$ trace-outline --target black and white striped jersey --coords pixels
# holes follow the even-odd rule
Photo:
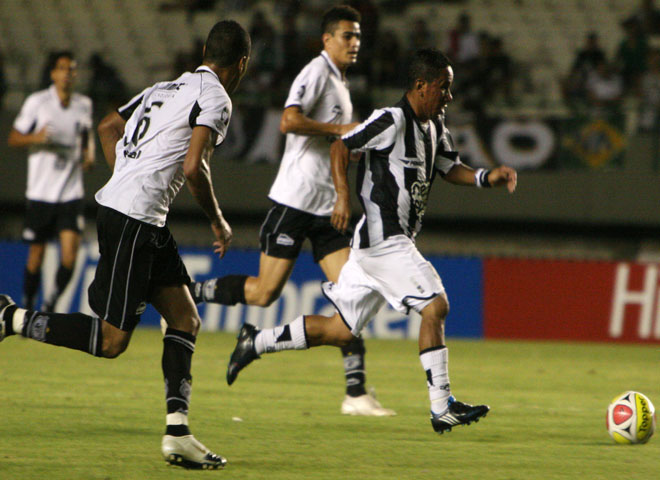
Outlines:
[[[413,239],[420,230],[430,188],[437,171],[443,176],[456,165],[461,163],[450,134],[439,117],[424,124],[420,122],[405,96],[395,106],[375,110],[368,119],[341,138],[349,150],[366,152],[359,163],[356,188],[364,213],[357,226],[352,242],[353,248],[366,248],[371,247],[394,235],[405,235]]]

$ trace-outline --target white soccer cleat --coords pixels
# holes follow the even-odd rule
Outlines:
[[[11,297],[5,294],[1,294],[0,297],[0,342],[4,339],[6,335],[6,325],[3,319],[4,310],[8,307],[15,304]]]
[[[162,441],[162,452],[165,459],[170,465],[179,466],[189,469],[215,469],[222,468],[226,465],[227,461],[224,457],[215,454],[207,448],[192,435],[178,436],[164,435]]]
[[[379,401],[375,397],[373,390],[368,393],[357,397],[346,396],[341,407],[341,413],[345,415],[362,416],[393,416],[397,414],[394,410],[382,407]]]

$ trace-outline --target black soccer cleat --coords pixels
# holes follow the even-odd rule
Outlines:
[[[260,358],[255,349],[255,337],[260,330],[252,324],[245,323],[242,327],[237,338],[237,343],[235,348],[231,355],[227,370],[226,380],[230,386],[235,380],[239,372],[253,361]]]
[[[0,294],[0,342],[4,339],[6,335],[6,323],[3,317],[5,309],[10,306],[15,304],[12,298],[8,295],[4,294]]]
[[[490,409],[487,405],[480,405],[474,406],[457,401],[451,397],[448,405],[448,409],[442,414],[436,414],[431,411],[431,423],[435,432],[441,434],[447,431],[451,431],[452,427],[459,425],[468,425],[473,422],[478,422],[479,419],[486,416]]]

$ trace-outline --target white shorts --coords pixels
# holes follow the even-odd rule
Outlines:
[[[388,239],[371,248],[361,249],[351,249],[348,261],[342,268],[337,284],[330,282],[323,283],[322,288],[324,294],[332,303],[353,334],[357,336],[366,325],[386,302],[399,312],[408,314],[411,308],[419,313],[439,295],[443,294],[445,290],[441,280],[435,269],[418,251],[410,238],[400,235]]]

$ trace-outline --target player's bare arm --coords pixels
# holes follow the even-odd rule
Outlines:
[[[292,133],[300,135],[319,136],[328,135],[337,136],[341,136],[355,128],[360,123],[341,124],[325,123],[316,121],[304,115],[299,106],[290,106],[285,109],[282,116],[280,124],[280,129],[283,134]]]
[[[196,126],[193,130],[188,150],[185,157],[183,166],[184,174],[187,180],[187,184],[193,196],[210,220],[211,226],[216,239],[214,243],[214,252],[218,254],[223,258],[232,239],[232,231],[229,224],[225,221],[214,193],[213,189],[209,163],[215,141],[216,133],[206,126]]]
[[[332,143],[330,150],[331,162],[331,173],[337,197],[331,217],[331,222],[334,228],[341,232],[345,232],[349,225],[351,211],[350,204],[350,193],[347,175],[347,169],[350,158],[350,152],[342,140],[339,139]]]
[[[48,143],[49,139],[49,130],[47,126],[45,126],[37,132],[34,133],[24,134],[13,128],[10,132],[8,139],[8,145],[11,147],[25,147],[33,145],[42,145]]]
[[[126,122],[117,112],[111,112],[102,119],[97,129],[103,152],[106,160],[111,170],[114,170],[115,160],[115,149],[116,143],[124,136],[124,129]]]
[[[506,186],[509,192],[512,193],[515,191],[517,184],[517,171],[507,166],[500,166],[489,171],[486,176],[488,184],[493,187]],[[472,186],[476,185],[476,176],[477,171],[463,164],[458,164],[451,169],[443,178],[447,181],[457,185]]]
[[[82,146],[82,165],[84,170],[87,171],[91,170],[95,162],[95,145],[94,134],[93,136],[88,128],[84,132]]]

